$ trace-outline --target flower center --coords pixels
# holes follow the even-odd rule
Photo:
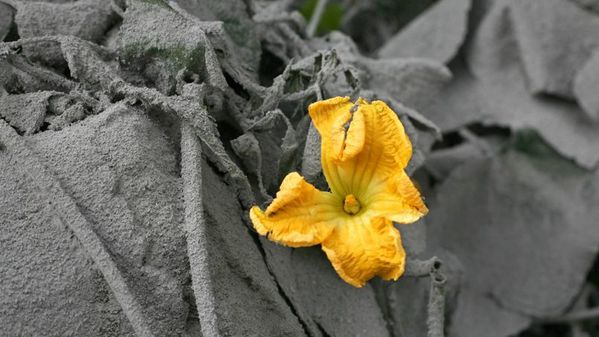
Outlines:
[[[353,194],[350,194],[345,197],[343,208],[346,213],[353,215],[359,212],[361,208],[361,206],[359,202],[355,197]]]

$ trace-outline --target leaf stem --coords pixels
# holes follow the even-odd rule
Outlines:
[[[436,257],[433,257],[427,260],[417,260],[413,259],[407,260],[404,276],[413,277],[430,277],[430,282],[429,299],[427,309],[427,337],[444,337],[445,299],[445,290],[446,278],[440,271],[442,264],[441,260]]]
[[[599,307],[595,307],[589,309],[577,311],[560,316],[542,319],[541,318],[540,323],[560,323],[573,322],[599,318]]]
[[[444,326],[445,304],[445,290],[446,278],[436,269],[430,273],[430,287],[428,307],[427,328],[427,337],[444,337]]]

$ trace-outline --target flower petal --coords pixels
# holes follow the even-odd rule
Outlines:
[[[373,218],[368,222],[364,222],[365,217],[351,217],[349,221],[344,224],[337,226],[322,244],[322,249],[326,253],[334,268],[342,279],[356,287],[361,287],[369,280],[375,276],[379,276],[385,280],[396,280],[404,273],[405,259],[405,252],[401,243],[400,234],[390,221],[383,218]]]
[[[385,217],[395,222],[402,223],[411,223],[416,221],[421,217],[427,214],[428,210],[422,199],[420,193],[406,173],[402,170],[399,174],[382,182],[378,185],[371,185],[370,189],[364,196],[364,202],[367,206],[364,217]]]
[[[364,115],[357,104],[348,110],[341,110],[343,113],[333,121],[331,135],[331,143],[329,148],[333,159],[341,161],[349,160],[359,153],[364,147],[366,135],[365,134],[365,126]]]
[[[375,116],[371,120],[371,127],[374,128],[368,131],[377,132],[376,134],[383,140],[383,145],[385,149],[385,153],[391,155],[396,163],[403,169],[406,167],[412,155],[412,145],[403,126],[396,113],[383,101],[373,101],[371,104],[376,110]]]
[[[309,107],[309,113],[314,125],[321,137],[321,163],[325,177],[332,192],[343,198],[347,193],[347,188],[345,183],[336,173],[333,163],[325,158],[336,151],[336,156],[340,154],[345,138],[345,132],[344,125],[350,120],[352,115],[350,111],[354,104],[350,101],[349,97],[336,97],[313,103]]]
[[[250,211],[250,218],[256,230],[262,235],[267,235],[270,240],[292,247],[302,247],[315,245],[321,243],[329,235],[340,218],[342,212],[342,201],[330,193],[320,191],[306,181],[296,172],[292,172],[285,177],[274,200],[264,212],[255,205]]]
[[[334,121],[344,114],[349,115],[349,111],[353,104],[348,97],[336,97],[321,101],[310,104],[308,110],[313,123],[321,136],[324,134],[330,134]]]
[[[323,102],[330,102],[321,106],[311,105],[310,113],[321,136],[322,141],[321,160],[323,168],[323,172],[332,191],[342,196],[353,194],[359,196],[366,193],[370,184],[376,184],[402,172],[407,165],[412,155],[412,146],[403,126],[395,113],[383,101],[376,101],[369,103],[362,99],[357,100],[355,108],[346,98],[336,98]]]

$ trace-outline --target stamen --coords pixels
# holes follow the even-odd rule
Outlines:
[[[353,215],[359,212],[361,208],[361,206],[359,202],[355,197],[353,194],[348,194],[345,198],[343,207],[345,212],[349,214]]]

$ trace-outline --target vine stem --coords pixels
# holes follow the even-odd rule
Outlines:
[[[445,297],[445,289],[446,279],[441,273],[435,272],[437,273],[431,273],[430,278],[430,285],[427,321],[427,337],[444,337],[444,331]]]
[[[594,307],[594,308],[583,310],[577,311],[563,315],[563,316],[541,319],[540,322],[545,323],[561,323],[574,322],[586,320],[599,318],[599,307]]]
[[[433,257],[427,260],[408,260],[406,264],[405,276],[414,277],[430,277],[430,282],[429,299],[427,309],[427,337],[444,337],[445,294],[446,277],[440,271],[442,264],[441,260],[436,257]]]
[[[309,38],[314,37],[317,28],[325,8],[328,1],[329,0],[318,0],[314,11],[311,17],[308,25],[306,29],[306,33]]]

